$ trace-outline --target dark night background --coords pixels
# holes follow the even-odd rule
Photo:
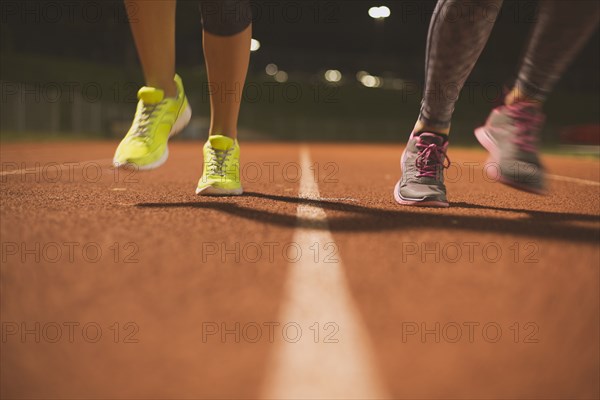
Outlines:
[[[262,85],[273,80],[265,72],[265,66],[272,62],[289,74],[288,86],[292,84],[302,88],[302,98],[291,101],[280,93],[271,98],[265,95],[243,104],[240,127],[255,134],[286,139],[349,139],[403,140],[418,114],[419,92],[422,85],[426,36],[430,17],[436,1],[254,1],[254,38],[260,41],[262,47],[252,54],[248,82]],[[144,83],[122,1],[94,2],[2,1],[1,28],[1,79],[3,83],[3,118],[14,112],[6,82],[34,85],[52,82],[98,82],[103,89],[99,102],[107,105],[101,112],[102,120],[95,128],[80,128],[92,135],[119,136],[116,121],[129,119],[135,102],[135,89]],[[513,78],[535,17],[536,1],[506,1],[488,44],[469,80],[475,89],[472,95],[463,96],[457,107],[454,125],[457,139],[471,142],[470,130],[484,119],[490,108],[500,100],[495,94]],[[551,142],[557,141],[562,130],[570,125],[598,125],[599,53],[599,37],[597,32],[560,82],[547,107],[549,117],[547,135]],[[177,19],[177,67],[184,79],[196,116],[208,116],[208,101],[200,88],[205,79],[201,43],[201,20],[197,1],[179,1]],[[363,87],[354,76],[361,70],[386,78],[399,80],[414,85],[409,93],[384,87],[377,89]],[[369,7],[385,5],[391,9],[391,16],[382,22],[368,17]],[[331,87],[322,79],[324,70],[338,69],[344,76],[339,86]],[[56,126],[65,131],[74,130],[69,128],[67,111],[62,110]],[[43,131],[43,122],[33,123],[23,131]],[[17,130],[12,122],[4,121],[3,131]],[[122,111],[109,110],[117,104]]]

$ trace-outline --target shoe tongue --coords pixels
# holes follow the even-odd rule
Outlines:
[[[218,150],[222,151],[227,150],[234,145],[234,140],[228,137],[220,135],[214,135],[209,137],[209,142],[211,147],[217,150]]]
[[[444,144],[446,140],[447,140],[445,135],[441,135],[433,133],[425,132],[422,133],[418,135],[420,139],[421,142],[427,144],[431,144],[433,143],[440,146]]]
[[[164,98],[164,92],[163,90],[151,87],[142,87],[138,92],[138,99],[142,101],[145,104],[156,104],[161,102]]]

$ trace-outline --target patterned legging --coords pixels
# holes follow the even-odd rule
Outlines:
[[[484,47],[488,39],[504,0],[438,0],[430,25],[428,37],[426,59],[426,81],[421,110],[420,118],[426,125],[444,128],[449,127],[456,100]],[[585,44],[598,25],[600,13],[600,3],[594,0],[540,0],[537,19],[521,65],[516,84],[523,95],[543,101],[550,92],[569,64]]]

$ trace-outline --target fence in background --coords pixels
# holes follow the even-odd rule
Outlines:
[[[0,131],[15,134],[23,132],[38,134],[42,137],[48,134],[65,134],[90,135],[94,137],[115,138],[121,137],[128,129],[136,106],[135,99],[127,101],[113,101],[111,96],[98,96],[98,89],[82,88],[73,89],[50,84],[26,84],[0,80]],[[399,132],[398,121],[388,120],[351,120],[332,117],[322,118],[313,118],[300,112],[295,116],[280,116],[277,112],[269,113],[268,117],[260,116],[243,106],[240,121],[240,131],[244,133],[247,139],[269,138],[282,140],[343,138],[348,139],[365,139],[365,132],[377,132],[379,139],[385,135],[392,136]],[[207,110],[206,100],[192,95],[188,97],[194,111],[194,116],[189,126],[181,133],[180,137],[192,139],[205,137],[208,131],[209,119],[207,115],[201,115],[198,110]]]

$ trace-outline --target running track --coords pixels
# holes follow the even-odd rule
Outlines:
[[[490,181],[494,171],[483,172],[484,151],[451,149],[449,155],[456,167],[448,171],[450,209],[413,209],[394,204],[391,190],[399,175],[400,145],[292,144],[243,143],[245,196],[237,198],[203,198],[192,194],[201,169],[201,143],[174,142],[167,165],[151,173],[115,172],[109,166],[115,143],[91,143],[3,144],[1,183],[1,394],[3,398],[145,398],[149,399],[270,398],[518,399],[600,398],[600,268],[600,167],[598,159],[545,156],[550,174],[550,196],[542,197],[518,192]]]

